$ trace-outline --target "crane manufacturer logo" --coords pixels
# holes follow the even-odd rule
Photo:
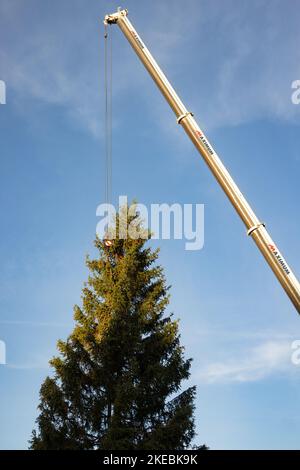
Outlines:
[[[270,250],[273,254],[275,258],[276,258],[278,262],[281,265],[282,269],[287,273],[285,274],[290,274],[290,271],[284,260],[275,246],[271,244],[268,245],[268,246]]]
[[[135,31],[131,31],[132,36],[133,36],[141,49],[144,49],[145,46],[143,44],[141,40],[138,36]]]
[[[196,137],[201,140],[204,145],[211,155],[215,154],[214,153],[214,151],[213,151],[205,137],[203,135],[201,131],[197,130],[195,132]]]
[[[0,105],[6,104],[6,85],[4,81],[2,80],[0,80]]]

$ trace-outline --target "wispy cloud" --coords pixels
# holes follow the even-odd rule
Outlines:
[[[47,361],[46,360],[42,362],[14,363],[9,363],[5,366],[9,369],[25,371],[36,370],[45,370],[49,369],[49,365]]]
[[[291,359],[292,350],[290,341],[284,340],[279,340],[275,341],[266,341],[254,347],[245,350],[241,353],[240,351],[232,357],[227,357],[224,361],[212,362],[198,370],[197,376],[202,382],[211,383],[249,382],[262,380],[270,376],[285,374],[292,374],[296,372],[296,366],[292,364]],[[237,354],[240,357],[236,358]]]
[[[259,1],[241,4],[238,9],[232,0],[209,2],[198,2],[190,0],[186,2],[188,19],[182,17],[181,2],[174,2],[171,12],[169,7],[159,2],[153,5],[151,26],[137,7],[132,12],[158,60],[181,84],[189,103],[193,103],[193,111],[203,110],[203,119],[206,128],[234,125],[265,117],[294,120],[297,110],[290,102],[290,82],[298,77],[300,58],[299,44],[300,32],[292,7],[286,10],[289,28],[282,19],[282,7],[280,3]],[[91,2],[90,9],[82,9],[76,3],[72,12],[72,22],[65,20],[70,11],[62,6],[58,16],[47,19],[47,8],[44,13],[42,23],[26,16],[26,21],[21,22],[19,18],[25,18],[29,3],[2,0],[0,8],[2,27],[6,47],[2,47],[0,54],[1,67],[9,86],[21,95],[34,98],[49,105],[62,106],[69,117],[96,136],[102,136],[103,98],[103,47],[99,13],[95,3]],[[138,90],[140,82],[145,80],[145,71],[133,64],[137,60],[133,52],[124,46],[121,63],[116,60],[114,87],[115,97]],[[140,94],[148,105],[149,111],[157,114],[151,93],[141,87]],[[161,123],[166,132],[170,133],[169,119],[165,119],[167,109],[162,107]]]
[[[27,320],[0,320],[0,325],[22,326],[35,327],[49,328],[50,327],[57,328],[61,328],[70,327],[70,324],[66,323],[54,322],[43,322]]]
[[[12,0],[3,0],[0,6],[1,29],[5,38],[6,47],[1,48],[0,55],[1,68],[10,89],[17,93],[16,107],[23,113],[23,100],[32,98],[46,105],[63,107],[67,116],[96,137],[102,137],[104,126],[104,32],[101,13],[97,2],[91,3],[89,9],[80,8],[75,4],[72,13],[72,22],[68,21],[70,12],[62,4],[58,3],[59,14],[53,18],[54,4],[51,10],[51,19],[47,17],[47,7],[45,7],[42,23],[26,16],[29,2],[16,2]],[[124,48],[124,55],[122,63],[114,62],[114,96],[123,95],[134,88],[139,81],[145,79],[145,71],[131,67],[136,59],[129,48]],[[151,35],[155,43],[159,43],[159,55],[168,63],[171,57],[170,51],[177,47],[182,39],[172,26],[179,18],[173,17],[169,22],[168,31],[158,25],[151,27]],[[117,41],[117,27],[110,29],[113,36],[113,42]],[[157,6],[158,13],[168,14],[165,8]],[[25,20],[20,24],[21,16]],[[115,115],[114,124],[118,121]],[[164,21],[160,18],[159,25]]]
[[[102,71],[100,67],[100,51],[94,54],[101,36],[90,32],[95,28],[96,32],[100,24],[91,25],[91,18],[83,13],[85,19],[79,24],[79,16],[70,24],[64,16],[68,12],[62,7],[61,18],[59,14],[53,18],[53,11],[57,10],[54,4],[50,19],[47,18],[47,6],[44,7],[42,23],[39,18],[35,20],[36,11],[28,19],[28,2],[13,2],[4,0],[0,7],[2,30],[5,40],[6,47],[1,48],[0,56],[1,68],[8,84],[8,88],[16,93],[18,98],[15,103],[21,113],[23,99],[33,98],[42,103],[53,106],[60,106],[64,108],[67,115],[79,125],[97,136],[101,135],[102,123],[101,124],[102,106],[100,91],[100,81],[102,77]],[[95,40],[94,48],[90,43],[89,35]],[[20,17],[24,17],[24,22],[20,25]],[[13,4],[8,8],[8,2]]]

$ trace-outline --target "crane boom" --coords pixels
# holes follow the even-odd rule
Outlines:
[[[247,233],[254,241],[297,310],[300,315],[300,285],[298,280],[294,274],[265,228],[265,224],[259,220],[215,151],[207,138],[196,122],[192,113],[188,111],[178,96],[175,91],[128,19],[128,11],[119,9],[116,13],[105,15],[104,24],[117,24],[144,65],[173,110],[177,119],[177,123],[181,125],[195,146],[202,156],[218,182],[231,202],[233,206],[244,223],[246,227]]]

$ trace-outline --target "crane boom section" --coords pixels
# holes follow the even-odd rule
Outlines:
[[[144,65],[176,115],[177,121],[183,128],[203,158],[240,217],[246,226],[247,234],[251,236],[267,262],[297,310],[300,315],[300,286],[299,282],[272,239],[265,228],[265,224],[259,220],[210,143],[208,139],[198,125],[193,115],[184,105],[140,37],[129,20],[127,14],[127,10],[119,10],[115,13],[110,15],[106,15],[104,22],[107,24],[117,24]]]

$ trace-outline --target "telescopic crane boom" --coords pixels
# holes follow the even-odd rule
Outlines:
[[[246,226],[247,233],[254,241],[297,310],[300,315],[300,286],[299,282],[272,239],[265,228],[265,224],[259,220],[220,159],[205,135],[198,125],[192,113],[188,111],[145,45],[127,17],[128,11],[119,9],[116,13],[105,15],[104,24],[117,24],[146,68],[171,107],[176,115],[177,123],[181,125],[199,152],[202,156],[218,182],[231,202],[238,214]]]

